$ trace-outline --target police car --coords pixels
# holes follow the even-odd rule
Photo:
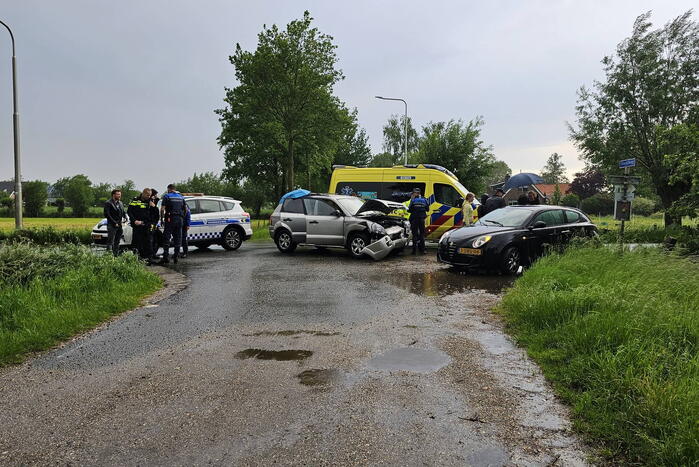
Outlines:
[[[218,196],[184,195],[185,200],[191,211],[191,221],[187,236],[188,245],[203,248],[216,244],[220,245],[227,250],[236,250],[241,246],[243,241],[251,238],[253,232],[249,213],[244,211],[239,200]],[[92,239],[95,245],[107,246],[107,222],[104,218],[92,229]],[[123,223],[123,235],[119,245],[125,249],[131,248],[132,240],[132,227],[127,223]],[[162,227],[159,223],[157,234],[159,241],[162,237]],[[127,206],[130,199],[123,203]]]

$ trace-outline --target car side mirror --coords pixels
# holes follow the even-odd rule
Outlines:
[[[335,209],[337,210],[334,210],[332,214],[337,217],[341,217],[342,215],[342,214],[339,210]]]
[[[456,201],[456,206],[458,207],[462,207],[465,200],[463,199],[465,198],[458,197]]]
[[[533,229],[545,228],[548,225],[543,221],[537,221],[530,227]]]

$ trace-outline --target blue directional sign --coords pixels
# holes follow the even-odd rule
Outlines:
[[[632,159],[628,159],[622,160],[619,162],[619,168],[626,168],[635,167],[636,165],[636,160],[637,159],[633,158]]]

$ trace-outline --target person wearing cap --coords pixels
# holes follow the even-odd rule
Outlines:
[[[418,188],[414,188],[411,195],[411,199],[408,208],[410,215],[409,222],[410,220],[412,235],[412,253],[416,255],[418,247],[422,254],[424,254],[426,250],[425,245],[425,221],[429,207],[429,203],[425,198],[421,196],[421,190]]]
[[[485,212],[489,213],[497,209],[506,207],[506,203],[503,197],[505,193],[502,189],[497,189],[494,196],[490,197],[486,202],[485,208]]]

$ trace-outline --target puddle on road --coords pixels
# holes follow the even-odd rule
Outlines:
[[[336,369],[310,369],[302,372],[297,375],[300,383],[307,386],[325,386],[335,384],[341,381],[342,377],[341,372]]]
[[[253,333],[247,334],[242,335],[248,337],[271,336],[293,336],[303,334],[311,335],[316,336],[336,336],[341,334],[337,332],[314,331],[308,330],[283,330],[279,331],[261,331]]]
[[[452,268],[420,272],[411,272],[382,275],[381,280],[404,289],[416,295],[437,296],[444,296],[456,293],[462,293],[472,291],[483,291],[495,294],[499,293],[506,287],[513,283],[514,278],[505,276],[483,275],[461,272]]]
[[[237,353],[234,358],[241,359],[247,359],[254,358],[262,360],[290,361],[297,360],[303,360],[311,356],[314,352],[307,350],[283,350],[277,351],[258,349],[247,349]]]
[[[496,467],[508,465],[509,461],[509,457],[506,451],[500,447],[493,446],[491,447],[487,447],[475,452],[468,456],[467,461],[468,465],[482,467]]]
[[[416,348],[398,348],[373,358],[369,360],[368,365],[370,368],[387,371],[409,371],[426,373],[436,371],[445,366],[452,360],[446,353],[435,350],[427,350]]]

